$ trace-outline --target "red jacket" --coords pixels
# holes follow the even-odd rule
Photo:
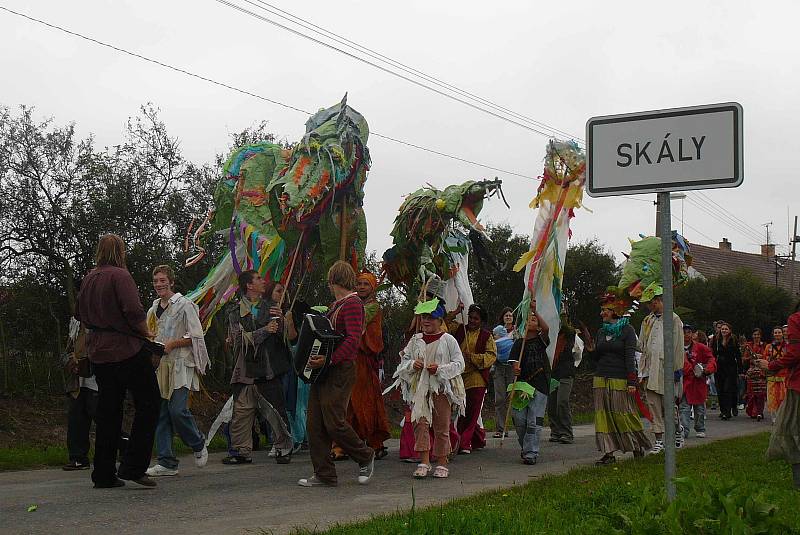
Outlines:
[[[687,403],[694,405],[705,404],[708,394],[707,377],[715,372],[717,368],[716,361],[710,348],[702,343],[697,342],[693,342],[686,352],[683,371],[684,391]],[[703,375],[699,378],[695,377],[694,372],[694,368],[697,363],[703,364],[704,370]]]
[[[787,374],[786,380],[786,387],[793,390],[800,392],[800,312],[796,312],[788,318],[788,339],[782,356],[769,362],[768,367],[769,371],[774,371],[785,370]]]

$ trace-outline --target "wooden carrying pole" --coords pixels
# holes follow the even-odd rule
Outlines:
[[[508,428],[510,420],[513,398],[516,392],[515,389],[519,376],[518,374],[515,374],[511,391],[508,397],[506,414],[504,421],[503,430],[499,447],[502,448],[506,436],[508,432]],[[521,363],[524,353],[526,342],[526,338],[523,337],[521,345],[520,353],[518,357],[518,363],[521,368]],[[514,362],[512,359],[510,362]]]

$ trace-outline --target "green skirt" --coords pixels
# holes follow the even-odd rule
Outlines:
[[[629,452],[643,452],[651,448],[651,444],[645,433],[638,407],[634,399],[627,391],[627,380],[607,378],[595,376],[593,382],[593,391],[595,414],[596,443],[599,450],[605,454],[616,451]]]
[[[774,427],[767,452],[767,460],[773,460],[783,459],[792,464],[800,464],[800,393],[791,389],[787,389],[786,397],[776,414]]]

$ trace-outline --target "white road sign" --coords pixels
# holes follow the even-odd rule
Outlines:
[[[642,193],[678,191],[739,186],[743,180],[743,109],[738,103],[719,104],[608,116],[594,117],[587,122],[587,192],[594,197]]]

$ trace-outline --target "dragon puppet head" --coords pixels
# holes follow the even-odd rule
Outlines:
[[[383,271],[391,283],[398,285],[407,285],[413,283],[419,274],[422,280],[434,274],[447,281],[452,275],[451,264],[448,258],[448,248],[458,248],[467,253],[467,233],[473,242],[477,235],[487,240],[486,231],[478,219],[484,200],[496,195],[505,200],[502,194],[501,181],[495,178],[494,180],[468,181],[459,185],[451,185],[442,190],[429,186],[409,194],[401,205],[392,230],[393,244],[383,255]],[[454,234],[464,237],[457,245],[448,242],[448,237]],[[453,228],[454,222],[463,229]]]
[[[653,236],[641,236],[640,240],[636,241],[630,240],[631,250],[623,267],[622,274],[617,288],[623,291],[633,299],[640,300],[646,300],[653,295],[657,295],[661,287],[662,268],[661,255],[661,238]],[[673,285],[678,286],[684,284],[688,281],[688,269],[692,261],[688,244],[681,235],[673,231],[672,236],[672,271]]]

